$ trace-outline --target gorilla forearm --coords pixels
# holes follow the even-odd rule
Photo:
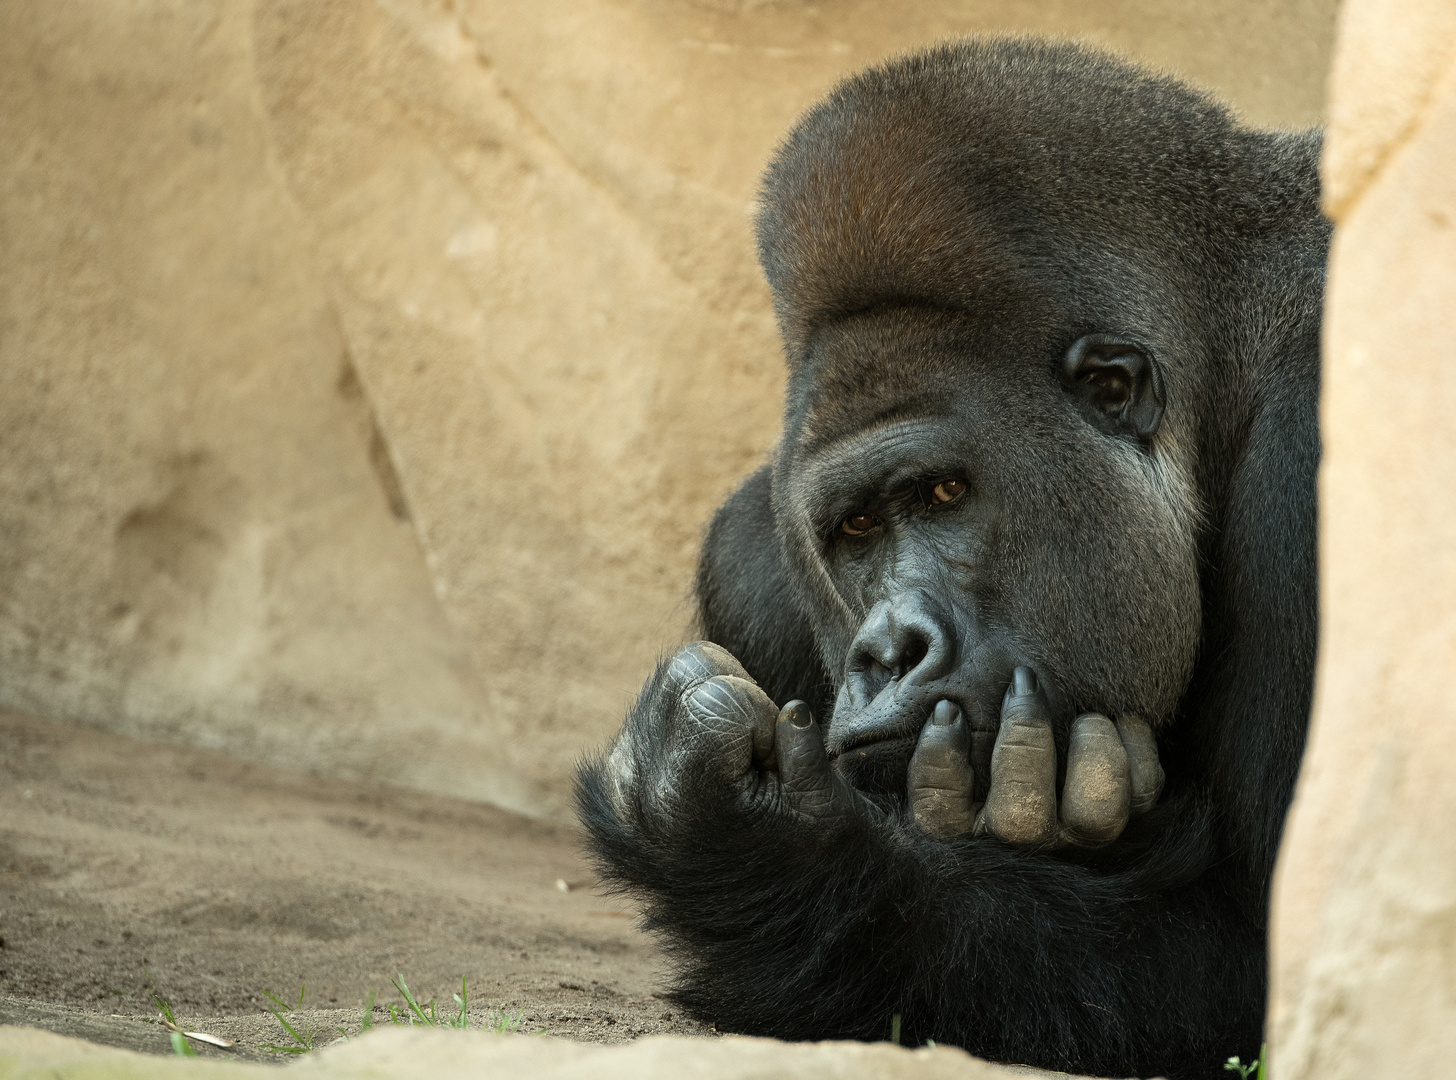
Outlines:
[[[782,813],[742,807],[724,786],[704,777],[677,790],[672,814],[618,813],[602,762],[584,771],[580,807],[605,877],[645,899],[647,919],[679,964],[673,997],[691,1013],[726,1030],[790,1038],[885,1038],[892,1014],[901,1013],[906,1042],[934,1039],[1000,1060],[1083,1070],[1127,1069],[1132,1060],[1196,1076],[1228,1055],[1257,1048],[1263,989],[1258,931],[1244,928],[1197,888],[1148,892],[1138,886],[1165,846],[1145,853],[1139,866],[1113,875],[985,838],[935,841],[910,826],[853,819],[827,830]],[[1177,838],[1185,864],[1188,838]]]

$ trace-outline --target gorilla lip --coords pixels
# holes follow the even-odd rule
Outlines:
[[[966,716],[974,713],[955,695],[945,693],[942,689],[917,687],[893,678],[867,706],[848,716],[846,726],[837,710],[830,720],[826,748],[832,760],[854,751],[864,752],[864,748],[889,743],[906,742],[913,746],[925,724],[929,722],[936,705],[943,700],[953,702]],[[848,730],[841,739],[840,732],[847,726]]]

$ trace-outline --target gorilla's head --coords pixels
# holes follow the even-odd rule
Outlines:
[[[1258,240],[1260,223],[1224,195],[1239,155],[1216,152],[1252,136],[1184,86],[1090,60],[1078,48],[1026,42],[987,52],[948,47],[871,71],[845,84],[792,132],[767,173],[759,223],[760,254],[774,292],[790,365],[786,423],[773,474],[774,514],[838,699],[828,729],[829,748],[862,786],[895,788],[920,729],[937,700],[958,702],[976,729],[993,729],[1014,667],[1025,664],[1037,673],[1063,729],[1079,711],[1139,715],[1156,725],[1172,716],[1191,678],[1201,634],[1199,551],[1204,519],[1199,445],[1221,437],[1218,371],[1235,347],[1220,300],[1228,264]],[[1090,93],[1069,116],[1057,71],[1081,65]],[[1049,90],[1006,71],[1033,56]]]

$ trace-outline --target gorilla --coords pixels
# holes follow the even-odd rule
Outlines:
[[[1320,315],[1329,227],[1318,206],[1318,135],[1243,128],[1225,108],[1181,83],[1075,44],[1004,38],[944,44],[850,77],[801,119],[775,154],[763,181],[756,235],[789,366],[783,432],[771,459],[720,508],[707,533],[696,582],[701,638],[656,669],[610,750],[581,766],[576,804],[605,881],[640,898],[677,971],[672,997],[686,1012],[724,1030],[793,1039],[902,1037],[953,1044],[990,1059],[1102,1075],[1218,1076],[1229,1055],[1258,1056],[1266,997],[1266,921],[1271,870],[1305,739],[1316,645],[1316,490]]]

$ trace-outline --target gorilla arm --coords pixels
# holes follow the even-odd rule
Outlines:
[[[896,1012],[910,1041],[934,1038],[1003,1060],[1125,1069],[1129,1060],[1221,1062],[1245,1018],[1221,1016],[1217,1007],[1244,956],[1205,891],[1180,889],[1169,862],[1201,870],[1199,827],[1174,829],[1132,869],[1110,873],[1048,854],[1058,844],[1094,845],[1119,832],[1133,803],[1156,798],[1156,751],[1144,724],[1119,728],[1101,716],[1078,719],[1058,819],[1055,746],[1035,680],[1022,668],[1007,697],[985,807],[970,804],[964,721],[953,706],[941,707],[924,730],[910,769],[912,823],[887,814],[842,778],[827,758],[819,726],[802,702],[778,709],[727,651],[698,642],[658,669],[608,756],[584,767],[578,794],[606,878],[646,899],[647,925],[660,932],[681,973],[674,997],[689,1012],[731,1030],[793,1038],[882,1038]]]

